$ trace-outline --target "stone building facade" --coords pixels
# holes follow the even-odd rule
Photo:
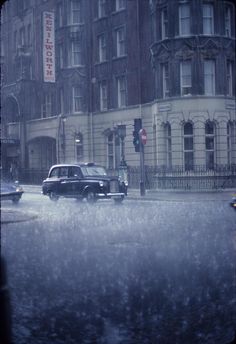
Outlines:
[[[171,170],[177,166],[186,171],[191,171],[200,166],[212,171],[218,166],[236,166],[235,67],[235,6],[232,0],[196,0],[192,1],[170,0],[131,1],[125,0],[24,0],[9,0],[3,5],[1,13],[1,64],[2,68],[1,101],[1,116],[2,162],[5,168],[14,159],[22,169],[47,169],[56,162],[94,161],[112,169],[119,167],[121,156],[121,141],[117,129],[119,125],[126,125],[125,150],[125,159],[129,167],[139,166],[139,153],[135,152],[133,144],[134,119],[141,118],[148,137],[145,147],[145,165]],[[52,16],[54,39],[52,48],[55,59],[55,81],[45,81],[45,32],[48,28],[43,18],[46,12]]]

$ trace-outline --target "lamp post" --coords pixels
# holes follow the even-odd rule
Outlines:
[[[117,128],[117,133],[121,140],[121,158],[120,165],[118,171],[118,176],[120,180],[124,186],[125,190],[125,194],[127,194],[128,180],[128,176],[127,165],[125,160],[124,145],[124,140],[126,136],[126,125],[118,125]]]
[[[122,166],[126,166],[124,150],[124,140],[126,136],[126,125],[118,125],[117,127],[117,131],[119,138],[120,136],[121,142],[121,158],[120,165]]]
[[[62,114],[60,114],[59,117],[59,139],[58,152],[59,162],[61,162],[60,159],[60,152],[62,149],[63,161],[64,163],[65,161],[66,156],[65,153],[66,144],[65,129],[65,123],[67,118],[66,115]]]

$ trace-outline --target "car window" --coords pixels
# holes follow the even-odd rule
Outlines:
[[[61,167],[60,170],[60,177],[68,177],[68,167]]]
[[[97,175],[102,176],[107,175],[106,171],[103,167],[99,166],[86,166],[85,168],[85,166],[81,168],[83,172],[84,175],[93,176],[99,176]]]
[[[51,171],[50,176],[50,178],[57,177],[58,177],[59,173],[59,168],[55,168]]]
[[[77,177],[81,178],[82,177],[82,173],[79,167],[78,167],[72,166],[74,167],[70,167],[69,170],[69,177]]]

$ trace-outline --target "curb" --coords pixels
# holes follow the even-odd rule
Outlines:
[[[235,191],[234,189],[221,190],[217,191],[188,191],[176,190],[172,191],[168,190],[169,191],[160,190],[162,191],[156,190],[148,190],[145,196],[141,196],[138,189],[131,189],[128,193],[127,200],[131,200],[154,201],[163,201],[182,202],[195,201],[193,202],[212,201],[219,201],[230,202],[232,196]],[[41,194],[41,186],[37,185],[28,185],[24,184],[26,185],[21,185],[26,193],[37,194]]]

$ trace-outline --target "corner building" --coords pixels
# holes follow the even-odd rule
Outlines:
[[[2,161],[5,169],[12,160],[16,160],[22,171],[33,171],[46,170],[56,162],[94,161],[114,170],[120,165],[122,150],[122,141],[118,131],[119,125],[125,125],[124,155],[131,174],[139,165],[139,153],[135,152],[133,144],[134,119],[141,118],[143,127],[147,130],[147,143],[145,147],[145,165],[156,173],[161,173],[172,178],[177,169],[185,178],[199,170],[203,176],[221,169],[228,175],[235,174],[236,156],[235,73],[235,6],[233,1],[215,0],[210,1],[144,0],[26,0],[22,1],[8,0],[2,8],[1,43],[2,86],[1,117]],[[45,12],[53,14],[54,43],[53,48],[55,81],[45,81],[45,23],[43,19]]]

